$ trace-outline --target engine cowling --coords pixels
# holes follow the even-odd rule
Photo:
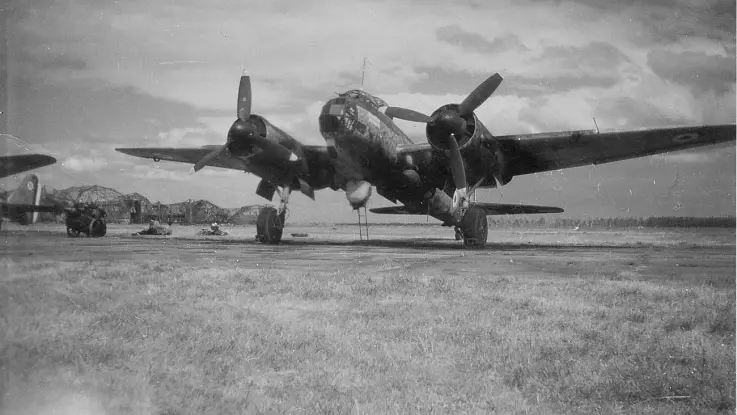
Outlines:
[[[454,132],[449,124],[454,123],[454,119],[464,121],[466,133],[460,140],[457,140],[458,146],[461,151],[479,139],[476,128],[479,123],[477,117],[473,113],[464,117],[457,116],[458,110],[458,104],[447,104],[439,108],[432,113],[431,117],[436,118],[440,113],[454,115],[444,120],[441,114],[441,119],[426,125],[426,136],[429,143],[436,149],[446,151],[450,149],[449,139],[454,139],[451,134]]]
[[[441,113],[455,113],[452,117],[448,117],[450,122],[445,123],[442,119],[438,122],[426,124],[426,138],[434,149],[446,152],[450,150],[450,145],[448,141],[454,139],[452,132],[448,127],[462,119],[466,133],[461,139],[457,141],[459,149],[463,157],[465,167],[470,180],[474,180],[483,176],[487,178],[487,185],[491,185],[495,179],[504,184],[508,183],[511,179],[510,175],[506,173],[506,161],[503,153],[497,144],[492,135],[474,113],[461,117],[457,116],[458,104],[446,104],[432,113],[432,117],[436,117]]]

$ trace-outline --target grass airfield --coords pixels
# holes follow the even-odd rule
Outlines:
[[[194,237],[201,226],[173,226],[172,236],[129,236],[146,225],[111,225],[105,238],[67,238],[61,225],[48,224],[25,227],[2,223],[0,259],[0,414],[62,414],[389,413],[735,413],[735,229],[665,230],[618,230],[490,229],[487,249],[466,251],[450,230],[437,225],[397,227],[370,226],[370,242],[360,242],[357,226],[287,226],[284,243],[275,247],[254,242],[255,227],[225,227],[228,237]],[[307,233],[309,237],[292,237],[290,233]]]

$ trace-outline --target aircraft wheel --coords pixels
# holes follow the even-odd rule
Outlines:
[[[106,223],[98,219],[95,219],[90,223],[88,236],[97,237],[103,237],[106,233]]]
[[[67,226],[67,235],[70,237],[77,237],[79,236],[79,232],[77,229]]]
[[[260,242],[268,244],[278,244],[282,237],[284,221],[284,217],[277,214],[277,210],[272,207],[268,207],[261,210],[257,220],[257,238]]]
[[[464,239],[464,245],[468,247],[478,248],[482,248],[486,245],[488,233],[488,225],[486,213],[484,210],[477,207],[470,207],[464,216],[462,222],[462,231]]]

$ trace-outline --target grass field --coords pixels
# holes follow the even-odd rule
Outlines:
[[[511,254],[490,253],[471,261],[427,258],[422,264],[389,257],[380,262],[365,264],[341,262],[340,268],[327,264],[299,270],[282,265],[272,258],[270,265],[244,264],[234,268],[194,266],[171,260],[150,261],[38,262],[2,257],[0,285],[0,406],[3,414],[62,414],[391,413],[735,413],[735,291],[734,256],[724,264],[680,258],[678,251],[644,249],[609,261],[604,252],[592,261],[553,253]]]

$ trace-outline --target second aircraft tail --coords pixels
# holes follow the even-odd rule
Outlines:
[[[35,207],[40,205],[41,193],[39,178],[34,174],[29,174],[25,176],[20,185],[7,199],[7,203],[13,205],[30,205]],[[17,219],[24,224],[29,224],[36,223],[38,219],[39,213],[38,211],[26,211],[19,215]]]

